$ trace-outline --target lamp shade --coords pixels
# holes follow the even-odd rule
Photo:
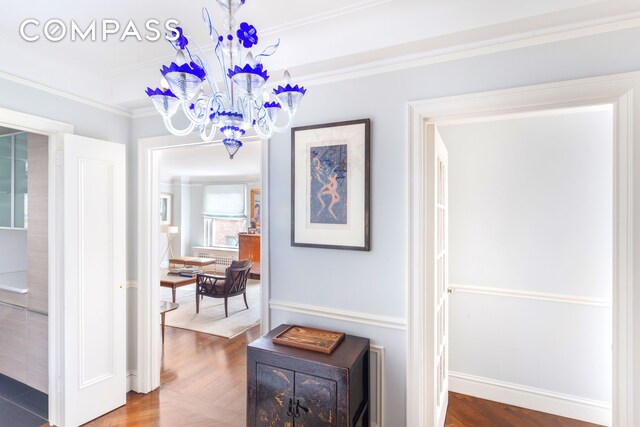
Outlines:
[[[161,225],[160,230],[161,232],[169,234],[178,234],[179,230],[180,229],[176,226],[166,225]]]

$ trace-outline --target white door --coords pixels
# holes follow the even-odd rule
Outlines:
[[[125,175],[125,145],[73,135],[65,135],[63,151],[64,185],[64,263],[65,267],[64,298],[64,356],[65,360],[64,405],[65,427],[75,427],[102,415],[126,403],[126,243],[125,200],[126,196]]]
[[[432,312],[427,316],[427,333],[432,347],[428,352],[430,359],[429,367],[433,367],[433,371],[429,373],[428,384],[432,385],[433,392],[429,397],[428,407],[433,408],[433,425],[437,427],[444,426],[448,402],[448,270],[448,169],[447,150],[435,124],[425,124],[427,161],[426,182],[427,186],[426,203],[427,223],[425,228],[427,233],[426,264],[426,283],[427,301],[434,301],[428,309]]]

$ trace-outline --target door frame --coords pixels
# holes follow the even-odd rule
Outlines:
[[[160,287],[152,284],[159,282],[156,252],[159,237],[159,205],[157,201],[160,193],[158,167],[155,153],[172,148],[182,148],[192,146],[212,145],[211,142],[203,142],[198,136],[192,135],[182,138],[171,135],[156,137],[138,139],[138,242],[137,319],[137,378],[130,383],[133,390],[140,393],[148,393],[160,387],[161,351],[161,334],[158,321],[160,316],[158,304]],[[270,294],[269,289],[269,173],[268,164],[269,140],[261,139],[257,137],[246,137],[247,141],[259,140],[261,144],[261,173],[262,207],[261,240],[261,332],[266,333],[270,328],[268,303]],[[213,144],[222,144],[222,139],[213,142]]]
[[[634,305],[633,296],[633,179],[634,175],[633,148],[640,150],[640,137],[634,135],[634,102],[640,102],[634,93],[640,93],[640,72],[582,79],[411,102],[408,105],[408,132],[407,169],[408,237],[407,348],[406,407],[407,427],[431,427],[427,421],[433,419],[423,404],[428,388],[426,372],[435,368],[427,365],[426,345],[434,334],[421,326],[426,323],[424,307],[431,302],[425,296],[425,223],[426,161],[424,123],[447,124],[516,113],[603,104],[613,104],[614,121],[613,150],[613,394],[612,418],[614,427],[632,427],[634,411],[633,374],[633,318],[640,315],[640,304]],[[636,127],[640,129],[640,117]]]
[[[64,388],[64,348],[63,344],[64,330],[64,227],[64,217],[62,209],[62,195],[64,190],[61,163],[64,134],[74,134],[74,125],[49,119],[4,108],[0,108],[0,126],[7,127],[23,131],[37,133],[48,137],[48,269],[48,388],[49,412],[48,417],[50,425],[65,426],[64,411],[65,395]]]

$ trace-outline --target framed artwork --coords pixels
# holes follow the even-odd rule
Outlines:
[[[170,193],[161,193],[160,200],[160,225],[170,225],[172,220],[172,203],[173,195]]]
[[[292,128],[292,164],[291,245],[295,246],[355,250],[370,251],[370,119],[360,120]]]
[[[251,189],[250,194],[251,209],[250,210],[250,219],[256,222],[256,226],[259,227],[261,222],[261,189]]]

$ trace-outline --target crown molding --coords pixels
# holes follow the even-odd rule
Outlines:
[[[618,20],[607,22],[592,22],[585,26],[568,25],[550,29],[545,33],[531,37],[524,34],[489,40],[469,45],[458,45],[443,49],[402,56],[383,60],[370,62],[356,66],[344,68],[338,71],[334,70],[321,73],[302,75],[299,79],[304,81],[307,87],[316,86],[341,81],[415,68],[441,63],[513,50],[558,42],[628,29],[640,27],[640,13],[626,15]]]
[[[39,83],[8,73],[0,71],[0,79],[9,81],[41,91],[45,92],[83,104],[125,117],[132,119],[133,117],[132,113],[125,109],[105,104],[80,96],[64,91]]]
[[[300,74],[299,80],[304,82],[306,87],[318,86],[326,84],[426,66],[434,64],[458,60],[479,56],[558,42],[628,29],[640,27],[640,14],[624,15],[618,20],[607,22],[592,22],[585,26],[576,27],[576,25],[558,27],[551,29],[546,33],[531,37],[521,34],[505,38],[489,40],[471,45],[459,45],[444,49],[403,56],[377,61],[368,62],[361,65],[317,73]],[[153,106],[133,110],[133,119],[153,116],[157,114]]]
[[[261,32],[261,37],[273,36],[282,33],[298,28],[319,23],[328,20],[344,15],[362,11],[362,10],[390,3],[396,0],[366,0],[329,11],[316,14],[302,19],[294,20],[285,24],[278,25],[270,27]],[[156,58],[130,65],[113,69],[105,73],[108,77],[112,78],[122,74],[142,69],[160,64],[167,59],[171,55],[157,56]],[[213,45],[204,48],[201,53],[205,55],[213,54],[215,49]]]

